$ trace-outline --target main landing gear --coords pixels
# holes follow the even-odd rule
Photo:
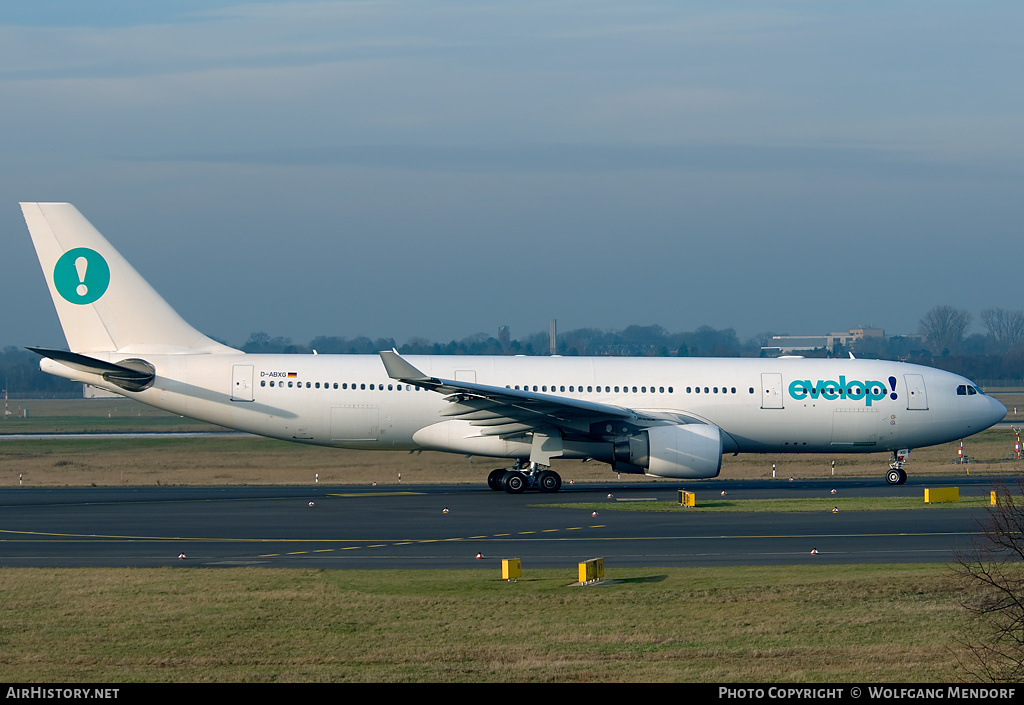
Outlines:
[[[516,466],[512,468],[503,468],[492,471],[488,477],[488,486],[493,490],[498,491],[503,490],[510,494],[519,494],[528,489],[536,489],[543,493],[551,493],[556,492],[560,489],[562,482],[560,476],[546,466],[524,460],[517,460]]]
[[[902,451],[898,454],[893,452],[890,468],[886,475],[886,480],[889,485],[903,485],[907,479],[907,473],[902,469],[903,461],[906,456],[907,451]]]

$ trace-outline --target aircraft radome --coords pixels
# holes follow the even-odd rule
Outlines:
[[[901,485],[907,478],[902,466],[909,449],[949,442],[982,431],[1005,417],[1005,408],[964,377],[923,366],[880,360],[787,358],[760,359],[473,356],[402,356],[393,350],[374,355],[249,355],[214,341],[188,325],[82,215],[68,203],[22,203],[22,210],[70,350],[36,349],[43,371],[118,393],[173,413],[268,437],[339,448],[395,450],[431,450],[508,459],[514,465],[492,471],[487,484],[514,494],[533,487],[545,493],[559,490],[562,480],[550,467],[552,458],[591,459],[610,464],[616,472],[689,479],[717,477],[724,453],[891,453],[887,482]]]

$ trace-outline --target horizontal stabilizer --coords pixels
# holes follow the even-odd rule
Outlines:
[[[152,385],[155,379],[155,368],[149,363],[141,359],[133,358],[111,363],[68,351],[29,347],[28,350],[77,370],[99,375],[106,381],[127,391],[136,392],[142,391]]]

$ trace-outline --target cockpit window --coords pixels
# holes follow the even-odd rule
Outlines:
[[[964,395],[973,395],[982,394],[981,390],[971,385],[959,385],[957,388],[957,395],[963,396]]]

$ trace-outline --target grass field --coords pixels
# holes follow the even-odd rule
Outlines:
[[[316,681],[448,682],[955,682],[965,677],[958,664],[962,614],[956,603],[957,583],[948,567],[939,565],[770,568],[729,568],[608,570],[609,584],[574,588],[572,571],[526,571],[519,582],[501,582],[498,571],[325,571],[236,569],[74,570],[0,570],[0,671],[7,682],[291,682]]]
[[[841,512],[856,511],[890,511],[927,509],[932,506],[953,507],[968,509],[978,509],[990,506],[990,497],[988,492],[972,496],[962,494],[957,502],[923,505],[921,495],[892,497],[858,497],[828,496],[817,498],[788,498],[731,500],[727,499],[702,499],[693,507],[682,508],[678,501],[577,502],[569,503],[558,503],[546,502],[535,506],[545,508],[569,508],[588,511],[684,512],[696,514],[726,512],[756,512],[760,513],[799,512],[825,513],[834,510]]]

